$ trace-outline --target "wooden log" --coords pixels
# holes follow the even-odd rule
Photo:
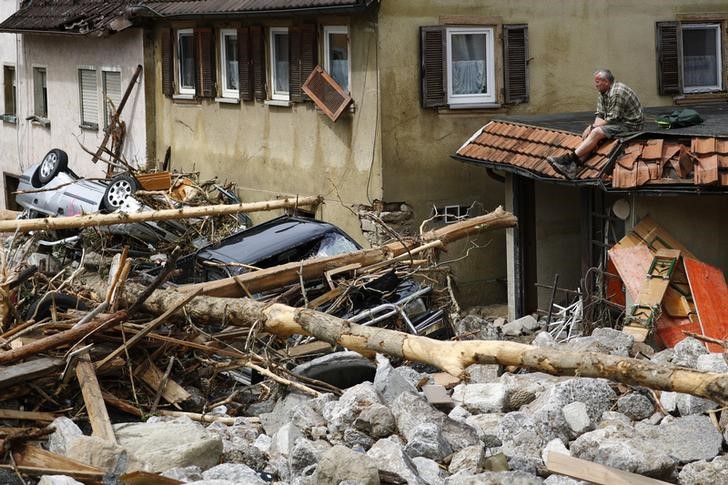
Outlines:
[[[319,197],[310,196],[298,198],[289,198],[251,203],[225,204],[174,209],[154,210],[128,214],[120,212],[116,212],[109,214],[91,214],[67,217],[50,217],[34,219],[14,220],[0,220],[0,232],[27,232],[35,230],[50,230],[71,229],[143,222],[195,218],[262,211],[318,205],[323,200]]]
[[[279,288],[285,285],[301,281],[309,281],[321,278],[327,271],[355,264],[365,267],[372,266],[376,269],[387,263],[389,258],[404,258],[417,251],[418,243],[412,240],[404,240],[387,244],[379,248],[358,251],[325,258],[318,258],[300,262],[294,262],[215,281],[182,286],[191,289],[201,288],[202,294],[220,297],[238,297],[245,296],[243,288],[253,293]],[[436,247],[476,233],[515,226],[518,220],[510,213],[499,207],[491,213],[462,221],[427,233],[422,237],[428,242],[427,247]]]
[[[64,345],[78,340],[91,332],[98,330],[112,327],[126,320],[126,311],[120,311],[100,318],[94,319],[86,323],[35,341],[22,346],[16,349],[12,349],[8,351],[0,352],[0,365],[6,365]]]
[[[27,411],[23,411],[11,409],[0,409],[0,419],[6,419],[27,420],[34,421],[51,422],[59,416],[50,412]]]
[[[249,326],[261,321],[267,331],[285,337],[296,334],[315,336],[320,340],[368,355],[378,352],[412,361],[430,364],[458,377],[463,375],[465,368],[475,363],[522,367],[555,375],[572,375],[584,377],[606,378],[621,383],[690,394],[709,399],[728,406],[728,374],[713,373],[657,364],[647,361],[592,352],[570,352],[505,341],[442,341],[391,330],[354,324],[331,315],[307,309],[295,308],[281,304],[268,304],[245,298],[235,299],[208,297],[196,297],[186,307],[186,312],[193,320],[212,323],[224,321],[232,325]],[[176,306],[178,301],[186,296],[174,290],[156,290],[144,305],[153,314]]]
[[[0,368],[0,389],[8,387],[20,382],[26,382],[48,374],[64,366],[64,360],[47,357],[43,357],[11,366]]]
[[[100,483],[104,475],[104,471],[97,468],[69,458],[47,451],[35,446],[25,445],[19,451],[13,452],[13,458],[18,469],[33,476],[50,475],[65,475],[73,477],[88,483]]]
[[[92,428],[92,434],[102,439],[116,444],[116,439],[98,381],[94,366],[86,352],[78,357],[75,371],[78,379],[89,420]]]

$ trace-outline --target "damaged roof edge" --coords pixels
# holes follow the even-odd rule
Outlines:
[[[581,180],[573,180],[559,179],[543,176],[520,167],[509,165],[504,165],[500,163],[474,159],[455,154],[450,158],[466,163],[485,167],[505,172],[509,172],[539,181],[559,184],[564,185],[578,186],[591,185],[597,186],[601,184],[597,179]]]

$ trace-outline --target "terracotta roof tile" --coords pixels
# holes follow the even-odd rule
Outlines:
[[[617,159],[616,164],[625,169],[630,170],[634,167],[636,162],[640,156],[640,152],[635,151],[633,151],[624,153]]]
[[[692,138],[691,149],[692,152],[698,155],[705,154],[711,154],[716,152],[716,139],[711,137],[710,138],[698,137]]]
[[[728,139],[716,139],[716,150],[719,154],[728,155]]]
[[[728,168],[728,155],[724,155],[722,154],[718,156],[718,162],[719,168]]]
[[[713,154],[711,155],[698,155],[696,164],[694,168],[694,183],[701,185],[710,185],[718,183],[719,178],[718,175],[718,154]]]
[[[652,139],[648,140],[642,152],[642,159],[651,160],[661,160],[663,151],[663,139]]]

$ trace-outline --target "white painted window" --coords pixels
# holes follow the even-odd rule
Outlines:
[[[3,66],[4,101],[3,118],[5,121],[13,120],[16,114],[16,103],[17,89],[15,73],[15,66]]]
[[[41,118],[47,118],[48,114],[47,78],[47,72],[45,67],[33,67],[33,81],[34,103],[34,116]]]
[[[222,89],[222,97],[229,98],[239,98],[239,71],[238,64],[239,60],[237,31],[234,29],[222,29],[220,32],[220,58]]]
[[[99,105],[97,81],[97,74],[96,69],[88,68],[82,68],[78,70],[79,76],[79,83],[81,126],[89,128],[98,128],[99,109]]]
[[[324,68],[344,90],[350,91],[350,57],[349,30],[348,26],[324,26]]]
[[[436,207],[433,212],[433,222],[440,222],[446,224],[451,224],[462,220],[469,217],[470,206],[449,205]]]
[[[271,99],[289,101],[289,41],[288,28],[282,27],[271,27],[270,32],[271,85]]]
[[[121,99],[121,72],[114,70],[102,70],[102,83],[104,110],[104,122],[105,126],[109,125],[112,114],[117,110]]]
[[[177,71],[179,91],[180,94],[195,95],[195,83],[196,79],[195,70],[194,41],[193,29],[181,29],[177,31]]]
[[[682,32],[682,76],[684,92],[697,92],[714,91],[722,89],[722,77],[721,34],[719,24],[685,24],[681,26]]]
[[[479,28],[463,27],[447,28],[447,47],[446,51],[447,67],[448,105],[492,103],[496,103],[494,44],[494,29],[490,27]]]

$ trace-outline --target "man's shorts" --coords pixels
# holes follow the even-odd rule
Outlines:
[[[639,131],[637,130],[628,128],[622,124],[607,124],[599,127],[605,135],[607,139],[611,139],[616,136],[630,132]]]

